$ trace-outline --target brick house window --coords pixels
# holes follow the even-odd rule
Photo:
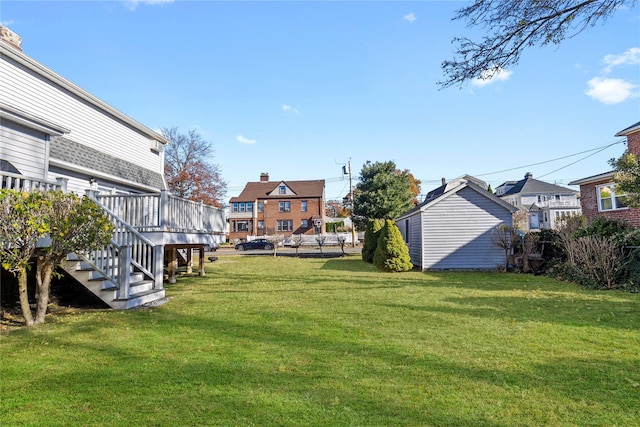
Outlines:
[[[279,194],[283,195],[286,194],[286,186],[282,185],[280,186],[279,187]]]
[[[289,212],[290,210],[290,202],[288,201],[283,201],[279,202],[279,211],[282,212]]]
[[[307,201],[301,201],[301,211],[303,212],[307,212]]]
[[[293,231],[293,220],[277,220],[277,231]]]
[[[263,220],[259,220],[257,225],[258,229],[264,229],[265,227],[264,221]]]
[[[309,223],[307,219],[302,219],[301,222],[301,228],[309,228]]]
[[[260,201],[258,203],[258,212],[264,212],[264,202]]]
[[[234,224],[235,226],[233,231],[240,232],[248,232],[249,230],[249,221],[234,221]]]
[[[598,200],[598,207],[599,211],[607,211],[627,208],[628,206],[626,202],[627,200],[627,193],[620,194],[616,194],[615,189],[615,184],[607,184],[596,187],[596,189]]]
[[[233,212],[238,212],[239,206],[240,205],[236,202],[234,202],[233,205]]]

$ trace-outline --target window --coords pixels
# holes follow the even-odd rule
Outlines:
[[[279,185],[279,194],[283,195],[286,194],[286,187],[285,185],[281,185],[280,187]]]
[[[264,202],[260,201],[259,203],[258,201],[258,212],[264,212]]]
[[[246,211],[252,213],[253,211],[253,202],[247,202],[246,205]]]
[[[259,220],[257,225],[258,229],[263,229],[265,228],[264,223],[264,221],[263,220]]]
[[[615,184],[606,184],[608,185],[598,186],[596,190],[598,198],[598,205],[600,211],[606,211],[611,210],[622,209],[627,207],[627,193],[619,194],[615,193]]]
[[[307,212],[307,201],[301,201],[301,211],[303,212]]]
[[[249,221],[234,221],[235,226],[233,231],[240,232],[248,232],[249,230]]]
[[[277,231],[293,231],[293,220],[277,220]]]
[[[302,219],[301,222],[301,228],[309,228],[309,223],[307,219]]]
[[[246,207],[244,202],[240,202],[239,205],[239,211],[241,212],[245,212]]]
[[[239,206],[240,205],[236,202],[234,202],[233,205],[233,212],[238,212]]]
[[[290,210],[290,202],[288,201],[283,201],[279,202],[279,211],[282,212],[289,212]]]

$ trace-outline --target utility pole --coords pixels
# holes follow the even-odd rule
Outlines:
[[[353,191],[352,178],[351,162],[351,158],[350,157],[348,163],[349,181],[350,191],[351,205],[351,209],[352,231],[352,247],[356,248],[355,247],[356,233],[355,229],[354,214],[355,203]]]

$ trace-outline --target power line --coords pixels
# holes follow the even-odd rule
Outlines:
[[[572,163],[547,174],[543,176],[545,176],[549,174],[557,171],[574,164],[600,152],[610,147],[624,142],[626,140],[622,139],[607,145],[598,147],[588,150],[577,153],[572,154],[557,158],[536,163],[532,164],[515,167],[494,172],[487,173],[475,175],[476,177],[480,177],[490,175],[511,171],[549,163],[583,154],[588,153],[595,151],[597,152],[576,161]]]

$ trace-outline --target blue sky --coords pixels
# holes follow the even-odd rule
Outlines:
[[[466,174],[477,176],[495,187],[506,180],[518,180],[531,171],[535,178],[567,185],[570,181],[610,170],[606,160],[621,155],[625,147],[614,134],[640,120],[640,6],[622,9],[604,23],[558,45],[528,49],[518,65],[485,84],[470,83],[462,88],[440,89],[436,83],[444,78],[439,65],[452,57],[452,38],[482,34],[466,29],[463,22],[451,21],[455,10],[468,3],[460,1],[350,2],[274,1],[22,1],[3,0],[0,6],[0,21],[22,37],[24,53],[152,129],[174,126],[185,132],[195,127],[214,146],[214,158],[229,186],[227,197],[238,195],[247,181],[258,181],[261,172],[269,172],[271,180],[326,179],[326,198],[343,198],[349,185],[340,167],[351,159],[355,182],[364,162],[393,160],[400,169],[409,169],[422,183],[423,194],[438,186],[441,178],[451,179]]]

